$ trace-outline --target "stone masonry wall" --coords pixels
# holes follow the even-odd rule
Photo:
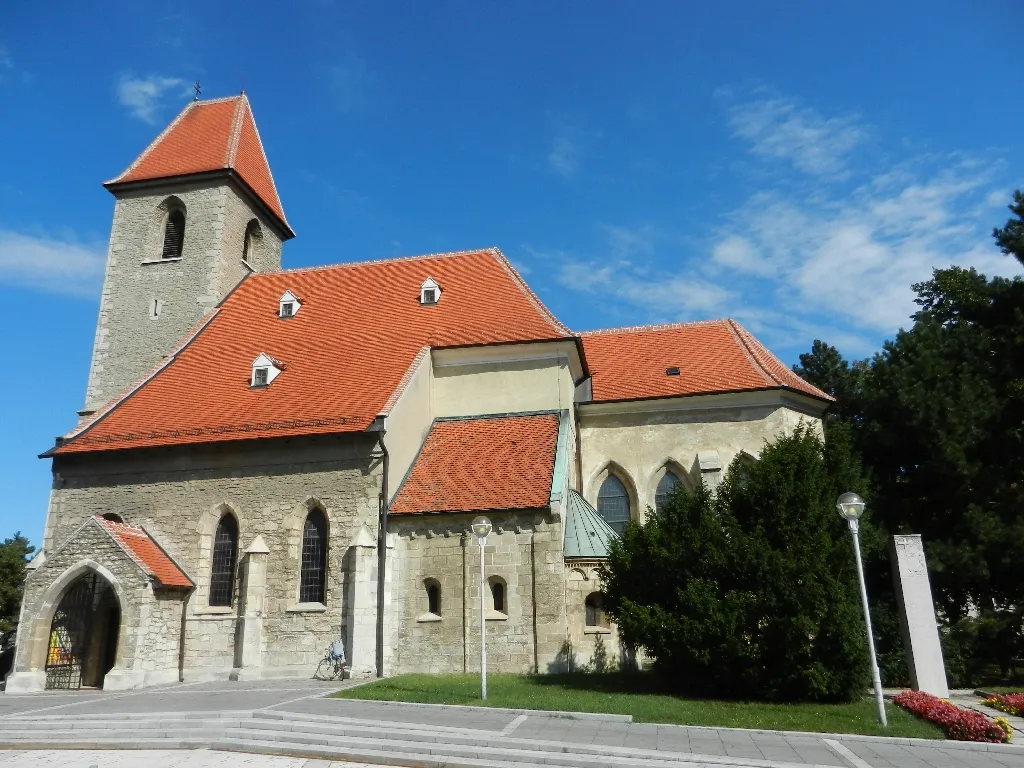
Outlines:
[[[314,668],[323,650],[343,629],[345,582],[342,565],[355,532],[363,525],[376,529],[380,475],[379,461],[369,458],[375,439],[360,435],[265,441],[179,449],[156,449],[105,456],[57,458],[44,547],[59,547],[88,516],[114,512],[127,523],[143,526],[198,585],[187,607],[185,666],[190,670],[205,669],[217,675],[234,668],[245,550],[259,534],[268,546],[261,666]],[[328,569],[325,604],[298,604],[302,526],[313,505],[323,509],[329,524]],[[234,602],[231,607],[210,607],[208,600],[213,537],[222,514],[234,514],[239,525],[239,560]],[[176,643],[180,629],[176,624],[172,634]]]
[[[258,215],[228,182],[220,180],[201,183],[169,183],[157,188],[119,192],[115,207],[86,400],[86,409],[94,409],[111,399],[157,364],[166,353],[250,271],[241,261],[242,241],[247,222]],[[182,258],[161,260],[165,219],[172,201],[185,206],[186,219]],[[253,268],[260,271],[280,268],[280,239],[267,222],[261,220],[262,242]],[[153,312],[154,301],[159,302],[159,312]]]
[[[393,672],[479,672],[480,634],[479,547],[469,528],[473,514],[392,516],[389,528],[399,540],[393,617],[398,626]],[[491,594],[487,594],[488,670],[508,672],[551,671],[560,667],[565,639],[561,521],[544,509],[531,513],[494,513],[489,515],[494,527],[485,547],[485,575],[502,579],[506,589],[504,614],[491,610]],[[440,615],[428,613],[426,580],[435,580],[440,586]]]
[[[600,672],[621,668],[628,663],[622,653],[617,628],[613,622],[607,620],[598,626],[586,626],[586,600],[589,595],[602,590],[597,571],[597,561],[570,561],[565,564],[566,576],[566,608],[569,640],[572,657],[571,665],[574,670],[585,669]]]

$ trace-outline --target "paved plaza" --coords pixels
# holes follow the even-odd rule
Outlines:
[[[81,692],[33,694],[0,694],[0,742],[9,747],[0,751],[0,768],[30,766],[202,768],[209,765],[287,768],[376,764],[407,766],[552,766],[714,766],[721,768],[791,768],[822,765],[837,768],[1024,768],[1024,748],[913,740],[756,731],[634,723],[626,716],[552,713],[327,699],[341,684],[290,680],[188,684],[125,693]]]

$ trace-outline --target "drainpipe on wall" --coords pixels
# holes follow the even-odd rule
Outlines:
[[[184,682],[184,672],[186,633],[187,609],[189,601],[195,590],[195,586],[187,591],[183,599],[180,629],[178,663],[178,674],[179,682]]]
[[[378,440],[383,456],[383,465],[379,512],[378,551],[377,617],[376,632],[376,656],[377,678],[384,678],[384,651],[385,633],[384,629],[385,589],[388,517],[388,488],[389,454],[384,442],[386,430],[382,425],[378,435]]]

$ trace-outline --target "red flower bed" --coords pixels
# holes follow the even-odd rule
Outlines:
[[[918,691],[905,691],[892,698],[894,703],[918,716],[935,723],[944,730],[948,738],[963,741],[1002,743],[1009,741],[1009,733],[1002,727],[981,714],[963,709],[930,694]]]
[[[1003,695],[997,694],[988,699],[986,699],[984,703],[1008,714],[1024,717],[1024,693],[1015,693]]]

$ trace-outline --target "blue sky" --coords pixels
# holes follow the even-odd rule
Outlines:
[[[0,389],[0,538],[20,528],[36,541],[42,530],[50,482],[49,463],[34,457],[72,425],[84,394],[113,201],[100,183],[120,173],[187,101],[197,78],[206,97],[248,92],[288,218],[299,236],[284,247],[287,267],[498,245],[562,321],[576,329],[733,316],[789,363],[820,337],[850,356],[867,356],[904,324],[913,308],[909,286],[939,265],[973,265],[989,274],[1014,274],[1016,264],[991,247],[990,229],[1006,221],[1011,190],[1024,184],[1024,102],[1020,101],[1019,50],[1024,8],[1017,0],[900,2],[530,3],[249,2],[243,6],[181,0],[174,3],[66,4],[60,14],[23,1],[6,8],[0,34],[0,278],[9,298]]]

